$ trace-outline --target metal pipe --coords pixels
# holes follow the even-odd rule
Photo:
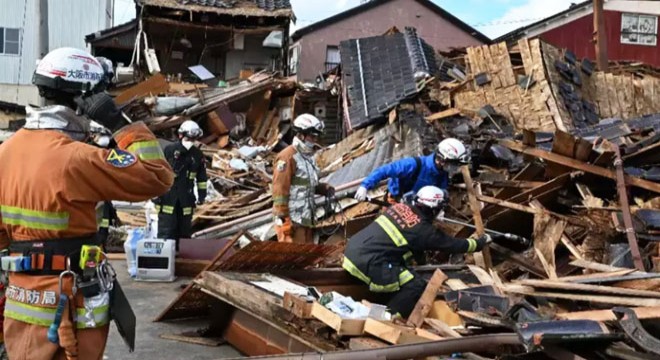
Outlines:
[[[518,242],[522,245],[529,245],[530,241],[526,238],[513,234],[509,233],[505,233],[485,228],[484,229],[485,232],[503,237],[509,240],[512,240]],[[476,226],[468,223],[457,220],[452,219],[443,217],[442,221],[455,224],[464,226],[476,230]]]
[[[249,357],[252,359],[285,360],[350,360],[354,359],[369,360],[402,360],[414,358],[421,358],[433,356],[450,355],[454,353],[460,353],[472,351],[476,349],[485,350],[493,349],[503,345],[522,345],[517,334],[507,333],[505,334],[494,334],[473,336],[421,343],[405,345],[396,345],[383,348],[365,350],[347,351],[342,351],[323,353],[302,353],[271,356]]]
[[[234,233],[247,228],[251,228],[265,224],[264,219],[271,219],[272,209],[266,209],[241,218],[204,229],[193,234],[191,238],[197,238],[218,232],[224,234],[223,236],[228,236]],[[336,191],[340,191],[352,188],[361,184],[364,178],[359,179],[340,186],[335,189]],[[317,197],[317,199],[322,199],[321,197]],[[230,228],[232,232],[228,232]],[[251,222],[248,224],[244,223]]]

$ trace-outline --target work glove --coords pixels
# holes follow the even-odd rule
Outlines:
[[[97,93],[87,96],[79,96],[74,99],[79,111],[86,116],[107,128],[114,133],[123,127],[128,124],[117,107],[111,96],[104,92]]]
[[[286,242],[291,243],[293,242],[292,235],[292,223],[290,217],[283,218],[277,218],[275,221],[275,229],[277,236],[278,242]]]
[[[357,200],[361,202],[365,201],[367,198],[367,193],[368,191],[366,187],[362,186],[360,186],[357,191],[354,197]]]
[[[477,243],[477,252],[482,250],[486,245],[492,242],[492,238],[489,234],[485,234],[476,239]]]

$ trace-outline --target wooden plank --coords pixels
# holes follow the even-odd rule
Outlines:
[[[425,118],[427,120],[426,121],[430,122],[443,119],[449,117],[453,116],[460,115],[460,110],[455,108],[451,108],[446,110],[445,110],[431,115]]]
[[[592,165],[570,158],[535,148],[529,148],[518,142],[507,140],[503,140],[499,142],[504,146],[512,150],[538,157],[551,162],[567,166],[572,168],[578,170],[614,180],[616,180],[616,176],[615,171]],[[660,183],[656,183],[626,175],[625,178],[627,184],[658,193],[660,193]]]
[[[470,174],[470,170],[468,166],[463,166],[461,169],[467,189],[470,207],[472,211],[474,224],[475,224],[477,237],[485,234],[483,222],[481,215],[481,208],[477,198],[477,194]],[[488,269],[492,268],[492,261],[488,244],[482,249],[481,253],[483,257],[483,264],[476,263],[484,268]],[[476,260],[478,257],[474,256]]]
[[[536,288],[577,291],[625,296],[632,296],[656,298],[660,298],[660,292],[643,290],[638,290],[599,285],[581,284],[560,281],[540,280],[527,279],[515,282],[524,285],[532,286]]]
[[[458,279],[447,279],[446,284],[451,290],[455,291],[460,290],[467,289],[468,287],[462,280]]]
[[[412,312],[407,321],[407,325],[416,327],[420,327],[423,323],[426,316],[430,311],[437,296],[438,292],[442,285],[448,278],[440,269],[437,269],[432,276],[427,285],[422,295],[416,304]]]
[[[445,340],[445,338],[438,335],[428,330],[420,328],[416,328],[418,329],[415,329],[416,334],[421,337],[427,339],[431,341],[438,341]]]
[[[365,325],[365,320],[351,319],[343,319],[337,314],[336,314],[317,302],[314,302],[312,307],[311,316],[322,322],[337,332],[338,336],[355,336],[362,335]]]
[[[169,85],[165,77],[161,74],[157,73],[146,80],[141,82],[119,94],[114,100],[117,105],[120,106],[124,105],[129,102],[134,100],[143,98],[152,95],[158,95],[162,93],[166,93],[169,89]]]
[[[635,306],[660,306],[660,299],[656,299],[633,297],[605,296],[606,295],[584,295],[564,293],[554,292],[544,292],[536,291],[532,288],[519,285],[511,285],[507,284],[504,288],[507,293],[535,296],[536,297],[541,297],[563,299],[577,301],[581,301],[612,305]]]
[[[382,348],[390,346],[388,344],[379,340],[369,337],[354,337],[349,339],[349,350],[365,350]]]
[[[558,278],[557,280],[570,282],[573,281],[589,279],[606,279],[612,277],[624,276],[636,271],[638,271],[634,269],[623,269],[623,270],[601,273],[584,274],[580,275],[568,276]]]
[[[386,342],[394,345],[399,344],[405,344],[425,342],[429,341],[428,339],[417,335],[414,328],[409,328],[394,324],[395,323],[376,320],[368,317],[364,325],[364,333],[371,335]]]
[[[586,260],[578,260],[571,261],[570,265],[591,270],[602,272],[611,272],[625,270],[629,270],[629,269],[602,264]]]
[[[448,325],[441,321],[436,319],[426,318],[425,323],[432,327],[435,330],[442,336],[450,338],[461,338],[462,336]]]
[[[590,320],[602,322],[612,322],[617,320],[614,314],[611,310],[595,310],[591,311],[585,311],[565,313],[560,313],[556,315],[557,320]],[[660,319],[660,306],[656,307],[638,307],[632,308],[635,313],[640,320]]]
[[[283,307],[294,315],[299,318],[306,319],[310,319],[314,317],[311,314],[313,302],[307,300],[297,295],[287,292],[285,292],[283,299]]]

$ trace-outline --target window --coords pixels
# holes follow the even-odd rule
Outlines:
[[[297,74],[299,68],[300,62],[300,45],[298,44],[294,44],[296,45],[291,46],[289,50],[289,75],[293,75]]]
[[[326,53],[326,67],[325,71],[327,72],[337,67],[341,62],[340,54],[338,46],[327,46]]]
[[[628,44],[654,46],[657,46],[658,22],[658,17],[656,16],[637,14],[632,14],[624,13],[622,16],[621,39],[621,44]]]
[[[20,29],[4,28],[0,28],[0,54],[19,55],[20,49]]]

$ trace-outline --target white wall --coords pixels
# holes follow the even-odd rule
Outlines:
[[[263,47],[263,42],[268,33],[260,35],[254,34],[246,34],[244,40],[244,50],[232,50],[226,53],[225,79],[237,78],[241,70],[254,67],[259,64],[263,65],[268,68],[271,56],[277,56],[281,51],[280,49],[268,48]]]
[[[4,101],[22,104],[33,97],[34,91],[20,88],[16,96],[16,85],[27,85],[31,84],[32,75],[38,58],[38,47],[37,38],[38,32],[37,11],[36,7],[38,0],[0,0],[0,27],[15,28],[21,28],[21,56],[0,54],[0,101]],[[111,8],[113,0],[49,0],[49,49],[53,49],[66,46],[81,48],[87,47],[84,40],[85,35],[110,27],[112,13]]]

